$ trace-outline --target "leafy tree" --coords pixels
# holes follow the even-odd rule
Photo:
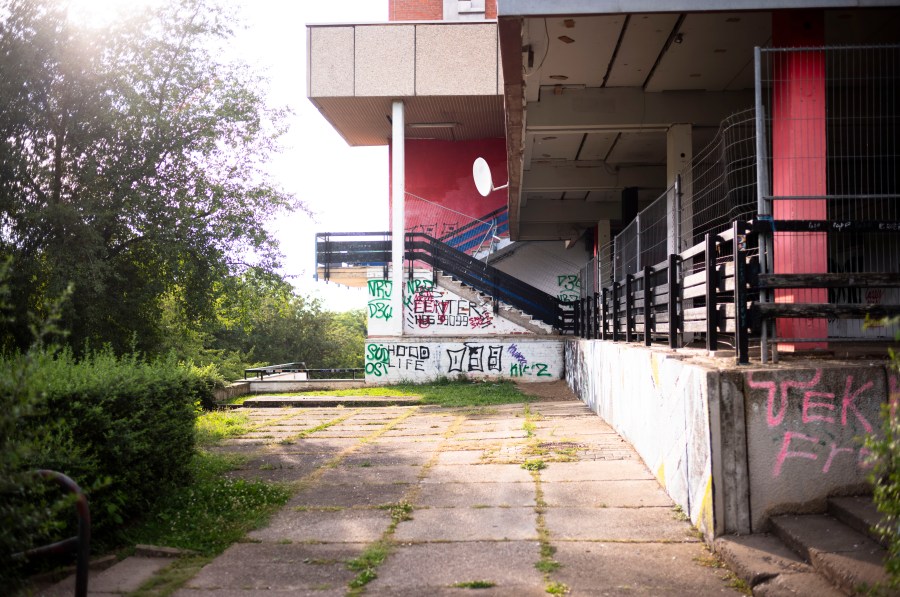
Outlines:
[[[276,275],[257,269],[251,269],[238,276],[223,278],[214,285],[216,312],[214,319],[193,319],[179,306],[183,303],[173,297],[165,297],[161,323],[166,331],[163,348],[199,365],[215,364],[226,378],[233,379],[243,376],[243,369],[253,364],[303,361],[311,368],[343,368],[363,366],[363,350],[366,334],[366,316],[363,310],[336,313],[325,310],[319,300],[298,295],[291,285]]]
[[[53,0],[0,0],[0,187],[0,257],[12,256],[17,264],[10,281],[13,306],[19,314],[40,310],[47,296],[57,296],[72,281],[76,284],[61,324],[71,332],[72,346],[109,343],[120,352],[132,347],[155,353],[165,345],[160,322],[165,300],[176,300],[187,319],[213,318],[216,310],[216,284],[249,264],[269,269],[276,264],[277,247],[263,225],[278,209],[303,206],[269,182],[262,165],[275,149],[283,114],[265,106],[261,81],[242,65],[223,62],[217,49],[229,39],[230,15],[206,0],[176,0],[105,28],[85,31],[68,19],[65,5]],[[2,330],[5,346],[26,347],[30,341],[27,327],[7,325]]]

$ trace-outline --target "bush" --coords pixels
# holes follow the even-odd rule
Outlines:
[[[68,350],[53,356],[43,353],[31,378],[41,397],[33,413],[23,418],[24,425],[35,439],[27,458],[21,463],[27,468],[49,468],[70,475],[88,494],[91,509],[93,537],[102,545],[116,541],[122,524],[147,511],[156,499],[189,480],[190,463],[195,449],[194,421],[197,406],[211,395],[211,380],[202,370],[178,364],[173,357],[149,363],[134,355],[118,358],[109,351],[95,352],[77,361]],[[18,356],[2,361],[3,371],[14,365]]]
[[[891,382],[890,402],[882,406],[882,436],[870,436],[866,438],[865,445],[870,452],[869,462],[872,466],[870,478],[873,488],[873,500],[882,516],[882,521],[875,530],[887,541],[888,553],[884,565],[889,578],[888,587],[881,587],[890,590],[900,589],[900,405]],[[891,352],[893,368],[900,375],[900,353]],[[893,322],[900,321],[894,318]]]

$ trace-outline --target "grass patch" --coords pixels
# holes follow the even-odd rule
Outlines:
[[[555,595],[564,595],[569,593],[570,589],[566,584],[558,582],[551,582],[546,585],[545,590],[548,594]]]
[[[135,591],[129,594],[130,597],[167,597],[175,592],[186,582],[197,574],[201,568],[212,560],[212,556],[194,556],[179,558],[149,579]]]
[[[538,471],[543,469],[547,467],[547,464],[543,460],[539,459],[529,459],[522,463],[521,468],[530,471]]]
[[[348,561],[347,566],[352,571],[357,572],[357,576],[348,584],[351,589],[360,589],[377,577],[377,569],[383,562],[390,551],[389,546],[386,542],[381,541],[371,545],[357,558]]]
[[[211,411],[204,413],[197,418],[195,426],[198,444],[202,446],[212,445],[224,439],[241,435],[250,431],[252,426],[249,416],[245,413],[233,411]]]
[[[288,501],[290,491],[283,485],[224,478],[223,474],[234,467],[235,459],[202,451],[195,455],[191,463],[192,483],[174,491],[158,502],[143,521],[128,532],[129,543],[162,545],[193,550],[205,556],[215,556],[261,523],[276,509]]]
[[[496,583],[490,581],[484,580],[473,580],[475,581],[459,582],[455,583],[451,586],[455,588],[476,589],[485,589],[495,587]]]
[[[358,396],[420,397],[422,403],[451,407],[482,406],[529,402],[533,401],[534,397],[528,396],[519,391],[511,381],[505,380],[496,381],[490,380],[453,380],[445,379],[425,384],[402,384],[364,388],[328,391],[313,391],[282,394],[286,396],[320,396],[324,395],[341,397]]]

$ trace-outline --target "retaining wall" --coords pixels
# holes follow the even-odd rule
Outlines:
[[[368,339],[365,348],[366,383],[379,385],[406,381],[415,382],[429,381],[442,377],[480,379],[512,378],[538,382],[559,379],[563,376],[563,360],[564,340],[554,337],[524,336],[498,337],[481,340],[470,338],[431,338],[417,337],[401,338],[389,337]]]
[[[708,538],[727,533],[765,532],[770,517],[779,513],[824,511],[827,496],[865,491],[867,474],[862,437],[880,428],[879,408],[889,397],[900,401],[900,381],[886,361],[868,362],[807,361],[768,367],[733,367],[720,360],[697,358],[684,352],[599,341],[569,340],[565,351],[567,381],[583,401],[628,439],[674,500]]]

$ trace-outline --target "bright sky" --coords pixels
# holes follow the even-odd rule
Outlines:
[[[284,255],[282,272],[302,294],[321,297],[328,309],[337,311],[365,307],[366,295],[363,289],[349,289],[331,283],[315,282],[314,242],[316,232],[379,231],[388,229],[388,155],[386,147],[349,147],[306,97],[306,23],[346,23],[383,22],[387,20],[388,0],[220,0],[227,6],[235,6],[246,27],[238,27],[231,47],[241,59],[270,79],[270,104],[274,107],[289,107],[294,113],[290,120],[290,131],[281,139],[285,151],[270,164],[270,172],[281,186],[304,201],[314,214],[312,219],[304,213],[289,214],[270,224],[270,229],[279,240]],[[68,0],[73,11],[89,22],[108,21],[118,13],[163,0]]]
[[[284,272],[301,293],[319,295],[331,311],[366,307],[365,291],[315,281],[314,245],[316,232],[379,231],[388,229],[388,155],[386,147],[349,147],[306,97],[306,23],[382,22],[387,20],[388,0],[228,0],[240,3],[242,16],[249,28],[237,32],[236,46],[242,48],[244,61],[262,70],[271,80],[271,100],[273,105],[288,105],[294,112],[289,133],[283,140],[285,151],[272,165],[271,172],[284,188],[300,197],[314,212],[314,221],[304,214],[287,215],[270,226],[280,242],[284,256]]]

